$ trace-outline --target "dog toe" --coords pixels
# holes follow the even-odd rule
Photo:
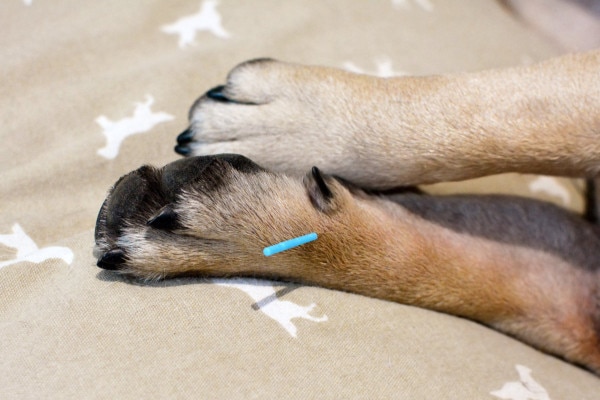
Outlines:
[[[185,156],[191,155],[192,151],[192,150],[189,146],[185,145],[179,145],[179,144],[174,147],[174,151],[178,154]]]
[[[108,270],[117,270],[124,264],[126,260],[125,253],[122,249],[117,248],[106,252],[101,256],[97,262],[97,266],[103,269]]]
[[[228,103],[226,102],[232,102],[232,100],[227,97],[224,93],[225,85],[221,85],[207,91],[205,95],[209,98],[216,101]]]
[[[194,137],[195,133],[191,128],[187,129],[177,136],[177,143],[180,145],[184,145],[189,143],[192,142]]]
[[[173,230],[181,227],[179,223],[177,214],[170,205],[169,205],[162,208],[158,213],[148,220],[146,224],[151,227],[156,229],[167,230]]]

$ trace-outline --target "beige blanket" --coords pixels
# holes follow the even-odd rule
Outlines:
[[[0,6],[0,110],[1,120],[0,177],[0,399],[99,398],[159,398],[230,399],[234,398],[565,399],[599,399],[600,381],[597,377],[475,323],[421,309],[318,288],[248,280],[217,281],[198,279],[183,279],[144,285],[99,270],[91,254],[95,216],[109,187],[121,175],[145,163],[161,165],[178,158],[172,150],[176,134],[185,129],[187,109],[200,93],[223,81],[228,69],[242,60],[261,56],[345,68],[358,72],[386,75],[445,73],[522,64],[557,54],[553,46],[514,20],[492,0],[275,1],[189,0],[76,1],[72,0],[3,0]],[[506,191],[539,196],[576,209],[582,208],[578,183],[531,176],[504,176],[463,184],[470,191]],[[437,191],[457,190],[456,185],[442,185]]]

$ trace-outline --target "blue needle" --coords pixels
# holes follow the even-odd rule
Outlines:
[[[262,253],[266,256],[270,256],[310,242],[316,240],[318,237],[317,233],[312,232],[308,234],[287,240],[264,248]]]

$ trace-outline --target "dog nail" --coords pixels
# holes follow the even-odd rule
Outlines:
[[[183,145],[176,145],[174,148],[175,152],[181,155],[186,156],[190,154],[191,152],[191,150],[189,146]]]
[[[181,227],[178,220],[178,215],[170,206],[166,206],[148,221],[147,220],[147,225],[152,227],[152,228],[164,230],[171,230],[176,229]]]
[[[117,248],[109,251],[104,254],[97,262],[97,266],[103,269],[110,270],[117,270],[121,264],[125,263],[125,254],[123,250]]]
[[[329,200],[333,197],[333,195],[330,189],[327,184],[326,184],[321,172],[316,166],[313,166],[311,172],[317,184],[319,189],[321,192],[324,199],[328,201]]]
[[[221,85],[214,88],[205,93],[207,97],[216,101],[225,102],[230,102],[231,100],[226,97],[223,93],[225,86]]]
[[[177,136],[177,143],[181,145],[183,145],[191,142],[195,134],[193,130],[189,128]]]

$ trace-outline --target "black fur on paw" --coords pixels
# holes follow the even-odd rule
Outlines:
[[[128,243],[122,239],[129,234],[134,234],[138,238],[153,234],[151,230],[162,231],[162,234],[179,234],[186,229],[177,211],[182,192],[194,189],[199,193],[209,194],[221,189],[233,170],[249,174],[264,170],[246,157],[233,154],[221,154],[223,155],[182,158],[160,168],[144,166],[120,178],[110,191],[100,209],[96,223],[94,256],[97,258],[99,267],[110,270],[122,269],[127,262],[126,254],[128,250],[123,243]]]

